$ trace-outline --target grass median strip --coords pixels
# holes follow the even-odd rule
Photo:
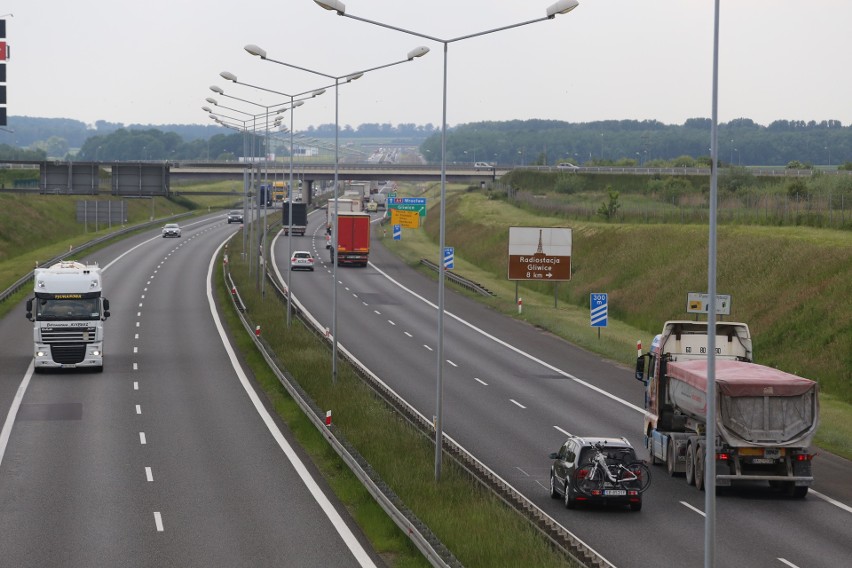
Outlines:
[[[289,329],[286,324],[286,307],[270,292],[262,299],[242,260],[230,262],[231,274],[247,307],[252,326],[261,325],[263,341],[274,347],[283,369],[293,376],[319,409],[332,410],[336,430],[359,452],[381,479],[465,566],[569,566],[573,565],[526,521],[449,459],[445,460],[440,483],[434,480],[434,445],[392,410],[343,362],[339,363],[337,383],[332,383],[331,352],[327,345],[295,319]],[[375,548],[391,566],[405,567],[428,565],[409,540],[384,513],[295,404],[259,355],[231,309],[225,309],[226,319],[247,362],[278,413],[323,473],[329,484],[357,521]],[[230,305],[229,290],[219,278],[218,297],[224,308]],[[239,259],[239,238],[231,242],[231,259]]]

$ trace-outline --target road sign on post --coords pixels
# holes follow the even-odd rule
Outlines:
[[[687,313],[705,314],[709,313],[711,303],[709,294],[703,293],[688,293]],[[730,315],[731,299],[731,295],[722,295],[716,294],[716,315]]]
[[[509,239],[508,280],[549,281],[556,282],[570,280],[571,272],[572,229],[568,228],[509,227]]]
[[[419,228],[420,224],[420,214],[416,211],[411,211],[392,209],[391,212],[391,223],[395,225],[400,225],[405,228]]]
[[[402,231],[401,230],[402,226],[398,224],[394,224],[392,227],[393,240],[401,240]]]
[[[607,327],[608,313],[608,293],[590,293],[590,325],[593,327]]]
[[[454,269],[454,247],[445,247],[443,251],[443,263],[444,269]]]

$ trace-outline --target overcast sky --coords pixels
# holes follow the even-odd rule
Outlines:
[[[213,124],[202,109],[208,96],[217,99],[220,112],[243,120],[265,109],[210,92],[209,85],[218,85],[227,94],[267,106],[281,104],[286,98],[225,81],[218,73],[229,70],[241,81],[293,95],[326,86],[334,81],[249,56],[243,46],[257,43],[273,58],[337,77],[404,59],[408,51],[423,44],[432,50],[423,58],[374,72],[339,89],[339,124],[386,123],[441,124],[443,44],[323,11],[313,0],[140,0],[0,0],[11,51],[7,65],[8,115],[73,118],[91,124],[98,120],[130,124]],[[535,118],[580,122],[628,119],[653,119],[679,125],[689,118],[711,116],[714,0],[581,0],[578,9],[554,19],[448,44],[448,124]],[[720,24],[719,122],[745,117],[765,125],[775,120],[840,120],[844,126],[852,124],[852,2],[847,0],[722,0]],[[552,0],[346,0],[346,13],[447,40],[541,17]],[[294,117],[295,130],[334,122],[334,95],[332,90],[300,106]]]

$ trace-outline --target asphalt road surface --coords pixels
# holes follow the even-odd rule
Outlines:
[[[557,450],[568,434],[627,437],[642,458],[647,455],[642,439],[643,385],[633,379],[633,371],[577,348],[541,330],[503,316],[456,293],[447,282],[443,345],[443,397],[444,431],[614,565],[621,568],[656,566],[704,566],[705,494],[687,485],[682,477],[669,478],[663,467],[654,467],[651,487],[645,494],[642,512],[599,508],[565,509],[561,502],[549,498],[549,453]],[[325,326],[331,327],[336,294],[338,341],[425,416],[436,413],[437,284],[406,266],[386,250],[394,245],[390,238],[377,242],[382,229],[376,229],[368,268],[337,267],[337,283],[332,283],[323,227],[324,211],[312,213],[306,237],[293,237],[293,250],[310,250],[322,261],[314,271],[290,274],[294,296]],[[852,463],[821,452],[814,463],[816,481],[806,500],[784,499],[763,486],[734,488],[718,496],[715,547],[716,567],[804,568],[848,565],[852,554]],[[276,239],[274,261],[286,276],[289,239]]]
[[[257,395],[221,331],[208,289],[208,274],[219,267],[210,264],[217,249],[238,227],[228,226],[222,214],[184,222],[181,239],[162,239],[156,229],[107,247],[90,257],[104,268],[104,295],[110,299],[112,316],[106,321],[105,368],[103,374],[79,372],[32,375],[32,325],[25,319],[23,304],[0,321],[0,411],[5,418],[0,450],[0,565],[20,567],[164,566],[247,567],[270,566],[370,566],[382,564],[299,450],[291,445],[289,433],[266,410],[262,395]]]

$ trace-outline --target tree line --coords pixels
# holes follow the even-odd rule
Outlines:
[[[710,119],[692,118],[679,125],[667,125],[657,121],[615,120],[579,123],[550,120],[535,120],[468,123],[448,128],[446,152],[449,163],[493,162],[505,165],[550,165],[566,162],[582,165],[636,165],[652,167],[685,157],[709,163]],[[10,125],[16,132],[0,135],[0,159],[62,159],[92,161],[177,160],[235,160],[244,155],[264,155],[266,138],[263,134],[251,136],[216,125],[124,126],[99,120],[92,128],[75,120],[20,117],[10,117]],[[816,122],[777,120],[766,127],[744,118],[718,125],[719,162],[733,165],[786,165],[795,161],[805,166],[835,166],[852,161],[852,125],[846,126],[835,120]],[[433,125],[368,123],[354,128],[348,125],[341,127],[340,140],[354,143],[384,141],[385,145],[417,145],[428,162],[440,162],[441,130]],[[301,145],[334,143],[334,123],[309,127],[299,134]],[[279,139],[289,135],[273,132],[270,150],[286,156],[289,148]]]

